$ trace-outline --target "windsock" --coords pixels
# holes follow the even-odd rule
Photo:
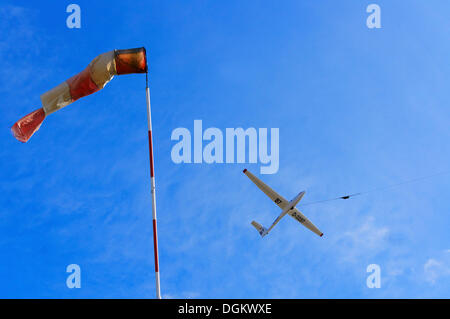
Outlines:
[[[70,104],[80,98],[91,94],[101,89],[116,75],[139,73],[147,73],[147,67],[146,52],[144,47],[140,48],[121,50],[115,50],[104,53],[98,56],[81,72],[40,96],[42,108],[36,110],[22,118],[13,125],[11,129],[14,136],[21,142],[27,142],[30,138],[40,127],[46,116]]]

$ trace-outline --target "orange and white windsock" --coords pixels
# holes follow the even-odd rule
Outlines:
[[[27,142],[32,135],[38,130],[46,116],[70,104],[80,98],[93,93],[101,89],[116,75],[147,72],[147,65],[146,52],[144,47],[135,49],[115,50],[104,53],[98,56],[81,72],[40,96],[43,107],[27,115],[18,121],[12,126],[11,130],[14,136],[21,142]]]

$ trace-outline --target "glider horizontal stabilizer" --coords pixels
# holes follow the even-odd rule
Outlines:
[[[261,237],[265,237],[263,236],[267,235],[267,230],[261,225],[255,221],[253,221],[250,223],[254,226],[261,236]]]

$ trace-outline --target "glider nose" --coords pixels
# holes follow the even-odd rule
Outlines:
[[[302,191],[298,194],[298,198],[301,200],[304,196],[306,192],[305,191]]]

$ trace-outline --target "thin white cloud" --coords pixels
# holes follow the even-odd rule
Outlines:
[[[440,279],[450,276],[450,250],[445,250],[440,257],[436,258],[429,258],[425,263],[423,267],[425,279],[428,283],[434,284]]]
[[[389,228],[378,224],[373,216],[369,216],[366,218],[361,220],[362,224],[353,230],[344,232],[344,233],[336,239],[336,246],[342,250],[342,259],[347,262],[356,262],[362,256],[373,256],[386,248],[389,232]]]

